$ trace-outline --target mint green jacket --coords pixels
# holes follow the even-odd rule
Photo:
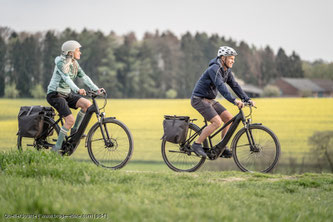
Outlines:
[[[59,56],[55,58],[55,66],[53,74],[47,90],[47,94],[51,92],[55,92],[55,91],[66,95],[70,93],[72,91],[71,90],[76,93],[78,93],[79,89],[73,81],[76,77],[82,78],[84,83],[92,90],[96,91],[99,89],[92,81],[84,72],[81,68],[77,61],[70,58],[66,58],[65,56]]]

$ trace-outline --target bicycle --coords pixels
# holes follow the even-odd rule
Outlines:
[[[232,156],[234,161],[240,170],[244,172],[248,171],[253,172],[269,172],[277,165],[280,155],[280,144],[276,135],[268,128],[259,123],[251,123],[252,115],[252,105],[248,102],[243,104],[250,109],[250,113],[246,116],[241,108],[239,108],[239,113],[226,123],[218,130],[207,138],[203,143],[203,148],[207,155],[209,160],[215,160],[219,158],[224,149],[232,137],[241,121],[244,127],[239,130],[234,137],[231,144]],[[208,125],[205,119],[205,125],[201,128],[192,123],[198,119],[190,119],[188,133],[185,142],[178,144],[167,142],[164,138],[162,141],[161,150],[163,159],[169,168],[178,172],[193,172],[199,169],[204,163],[206,159],[205,157],[198,157],[191,148],[191,145],[200,134],[204,128]],[[211,140],[230,124],[231,125],[224,138],[214,147]]]
[[[77,131],[72,135],[66,136],[61,149],[60,150],[60,155],[72,155],[80,143],[83,134],[93,114],[96,113],[97,121],[90,129],[86,137],[85,146],[87,147],[90,158],[96,165],[107,168],[115,169],[119,169],[125,166],[132,156],[133,150],[133,141],[131,133],[125,124],[113,117],[105,117],[105,113],[100,111],[104,109],[107,103],[107,96],[106,92],[103,93],[104,97],[104,106],[99,108],[95,98],[101,95],[89,90],[86,95],[92,99],[92,105],[88,108],[84,117]],[[51,149],[57,140],[60,129],[59,123],[63,126],[63,117],[59,115],[59,119],[55,120],[48,116],[44,116],[44,123],[43,132],[37,138],[29,138],[18,135],[17,142],[18,149],[21,151],[30,147],[33,147],[38,150],[45,149]]]

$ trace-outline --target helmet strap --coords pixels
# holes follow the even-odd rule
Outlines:
[[[227,69],[231,67],[228,67],[228,66],[224,60],[222,59],[222,55],[221,58],[223,68],[225,68],[226,66]],[[226,59],[225,55],[224,58]]]

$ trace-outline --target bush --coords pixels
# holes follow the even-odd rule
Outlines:
[[[267,85],[263,90],[262,97],[279,97],[281,94],[279,88],[275,86],[271,85]]]
[[[300,96],[303,97],[312,97],[312,92],[309,90],[304,90],[300,92]]]
[[[169,99],[173,99],[177,97],[177,91],[173,89],[169,89],[166,93],[166,97]]]
[[[45,98],[46,95],[44,90],[41,84],[38,84],[34,86],[30,91],[30,92],[33,97],[33,98],[38,99]]]
[[[16,84],[14,82],[13,84],[7,85],[5,87],[5,92],[4,97],[7,98],[17,98],[19,94],[19,92],[16,88]]]
[[[320,165],[327,161],[327,162],[333,174],[333,131],[317,131],[308,139],[308,143],[312,146],[312,150],[316,155],[318,162],[319,166]]]

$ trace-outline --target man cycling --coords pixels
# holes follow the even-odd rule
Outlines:
[[[204,157],[208,157],[205,153],[201,144],[206,138],[222,125],[222,121],[224,124],[233,118],[232,114],[218,102],[215,100],[218,90],[222,96],[232,103],[240,108],[244,107],[243,101],[249,102],[254,106],[254,102],[250,100],[250,99],[235,80],[231,72],[231,69],[235,61],[235,57],[238,53],[232,48],[227,46],[223,46],[218,49],[217,57],[211,60],[208,67],[197,82],[192,93],[191,104],[203,117],[211,123],[211,124],[204,128],[197,140],[193,143],[192,148],[196,154]],[[228,149],[226,147],[221,155],[223,157],[231,157],[232,152]],[[228,84],[231,88],[242,101],[236,99],[228,90],[226,84]],[[221,138],[223,139],[230,126],[229,124],[222,132]]]
[[[75,133],[82,121],[87,109],[92,105],[90,101],[82,97],[86,95],[86,91],[77,87],[73,80],[77,77],[82,78],[85,84],[92,90],[100,92],[105,89],[97,87],[81,68],[77,61],[80,59],[81,52],[80,51],[81,44],[73,39],[68,41],[64,42],[61,48],[62,54],[55,58],[55,66],[53,74],[47,90],[47,100],[50,105],[54,107],[65,120],[64,124],[61,128],[56,144],[52,147],[52,151],[56,152],[60,150],[65,137],[70,129],[72,128],[71,135]],[[81,108],[78,114],[75,122],[70,108],[76,109]]]

